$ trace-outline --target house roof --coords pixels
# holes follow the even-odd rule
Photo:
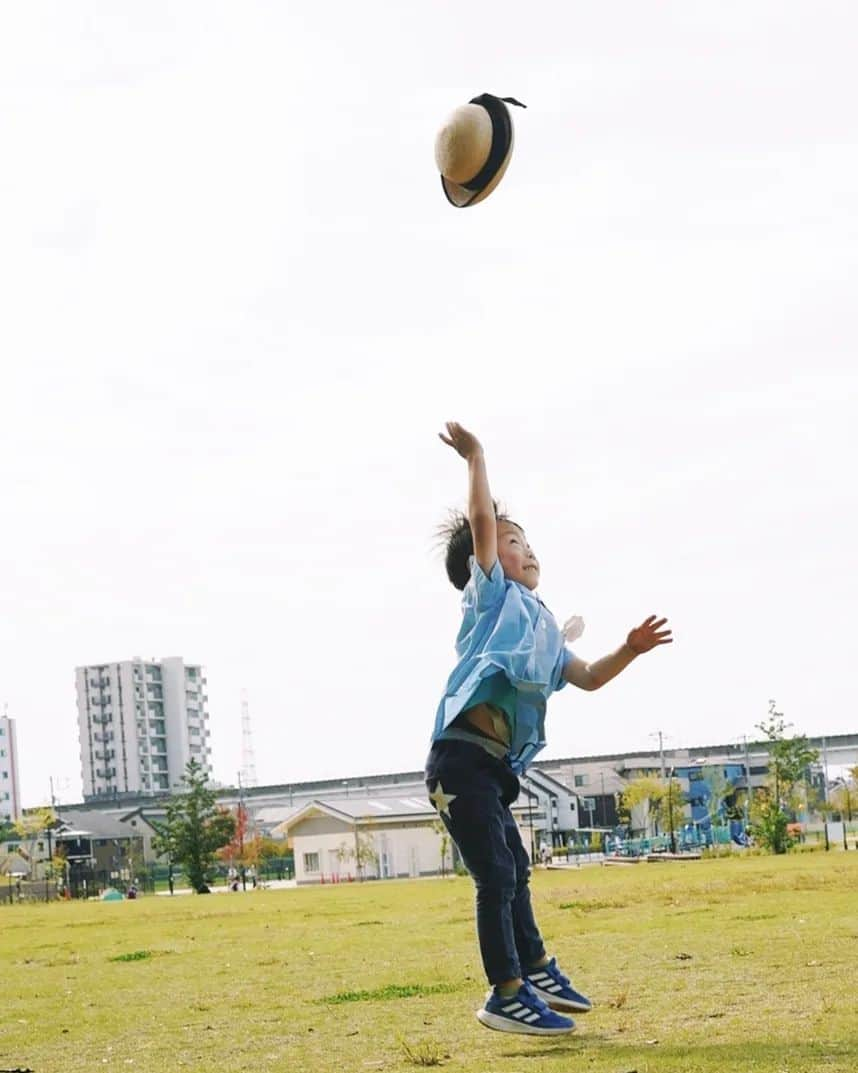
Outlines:
[[[427,798],[409,797],[399,798],[351,798],[315,799],[296,809],[274,829],[275,833],[285,835],[301,822],[314,814],[323,814],[341,820],[345,823],[361,825],[431,819],[437,815]]]
[[[570,789],[567,785],[560,781],[557,777],[535,767],[531,767],[527,772],[522,781],[522,788],[525,789],[527,780],[531,781],[535,784],[545,788],[555,787],[565,795],[573,796],[577,796],[577,791]]]
[[[101,813],[85,810],[62,809],[58,814],[63,826],[56,836],[60,839],[74,837],[125,839],[134,836],[136,832],[123,822],[124,815],[121,810]]]
[[[300,803],[291,805],[276,805],[264,806],[250,811],[254,821],[265,828],[281,824],[283,821],[288,819],[303,807]]]
[[[315,799],[298,808],[274,829],[275,834],[285,836],[305,819],[317,814],[327,815],[351,825],[363,826],[394,825],[407,821],[427,821],[437,819],[438,814],[427,798],[416,795],[403,797],[341,798]],[[528,812],[527,801],[511,805],[513,812],[525,816]]]

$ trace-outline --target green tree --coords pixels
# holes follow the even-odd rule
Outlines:
[[[51,844],[52,834],[59,825],[59,821],[51,806],[42,806],[32,809],[28,809],[14,825],[15,834],[22,842],[23,855],[30,861],[31,866],[42,862],[45,866],[45,877],[53,877],[58,866],[61,872],[63,862],[53,851]],[[42,857],[37,856],[37,842],[45,843],[52,848],[50,853],[44,848]],[[35,878],[32,871],[31,878]]]
[[[795,842],[788,830],[789,818],[776,798],[771,787],[764,787],[754,796],[751,813],[751,824],[753,833],[761,844],[775,854],[786,853]]]
[[[674,828],[681,823],[684,812],[684,796],[681,783],[673,777],[664,780],[654,776],[639,776],[628,783],[621,795],[621,811],[631,818],[634,808],[644,805],[644,829],[648,835],[652,829],[665,830],[670,827],[671,813]]]
[[[848,778],[844,778],[841,784],[834,789],[830,796],[830,802],[832,809],[840,814],[846,821],[851,822],[858,811],[858,766],[850,769]]]
[[[183,780],[184,790],[170,798],[166,806],[166,820],[158,825],[158,832],[152,842],[157,853],[167,855],[173,862],[181,865],[193,889],[199,893],[206,892],[214,875],[216,855],[221,848],[229,843],[235,833],[236,817],[228,810],[217,806],[214,792],[207,787],[205,772],[196,760],[188,762]]]
[[[265,861],[282,858],[286,856],[288,852],[288,846],[286,840],[277,840],[268,836],[261,835],[257,837],[258,847],[258,856],[261,861]]]
[[[451,842],[450,834],[442,821],[438,819],[432,823],[432,829],[439,838],[440,842],[440,867],[441,875],[445,877],[447,870],[448,855],[450,850]]]
[[[354,862],[357,879],[364,879],[364,870],[371,866],[376,867],[379,860],[379,855],[371,832],[360,832],[355,825],[353,832],[353,838],[351,844],[344,842],[340,843],[335,852],[338,860],[341,865],[348,861]],[[372,824],[367,825],[372,828]]]
[[[766,788],[754,799],[752,813],[754,832],[761,843],[775,854],[786,853],[793,843],[787,827],[802,803],[802,791],[807,783],[809,768],[819,757],[818,751],[812,748],[804,735],[785,736],[788,725],[775,709],[775,701],[770,701],[768,719],[756,726],[762,731],[769,750],[769,773]]]

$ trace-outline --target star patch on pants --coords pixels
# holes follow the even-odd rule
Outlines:
[[[450,804],[454,801],[457,795],[445,793],[439,780],[435,788],[429,796],[429,797],[439,814],[446,814],[449,818],[450,814],[449,809]]]

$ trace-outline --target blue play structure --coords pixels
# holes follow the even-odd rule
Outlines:
[[[688,787],[676,804],[674,837],[677,851],[696,851],[706,847],[733,844],[746,847],[749,843],[742,819],[727,819],[725,803],[721,803],[715,824],[711,815],[710,802],[712,788],[706,780],[707,769],[698,765],[674,768],[672,774],[676,779],[687,783]],[[667,851],[670,843],[669,832],[652,838],[630,839],[618,831],[605,837],[605,852],[612,855],[633,857]],[[732,787],[743,786],[745,773],[742,764],[727,764],[718,766],[724,778]]]
[[[720,807],[719,812],[723,825],[713,826],[710,806],[711,788],[706,779],[706,769],[697,765],[674,769],[678,778],[687,780],[689,788],[685,800],[691,811],[691,825],[687,824],[682,834],[698,846],[733,843],[747,845],[747,838],[742,821],[736,819],[726,820],[724,802]],[[745,773],[742,764],[728,763],[720,766],[720,770],[727,782],[735,788],[744,777]],[[687,832],[689,826],[694,830]]]

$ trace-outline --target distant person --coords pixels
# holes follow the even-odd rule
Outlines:
[[[532,911],[529,887],[530,863],[510,808],[520,792],[518,776],[545,744],[544,723],[547,697],[568,682],[584,690],[598,689],[626,668],[637,656],[672,640],[665,619],[650,615],[615,652],[589,664],[567,649],[564,642],[581,634],[581,620],[569,620],[563,632],[536,592],[541,569],[521,526],[498,511],[490,493],[483,448],[475,436],[456,423],[448,423],[441,439],[467,461],[469,474],[468,515],[453,514],[444,529],[447,575],[454,586],[463,592],[463,621],[456,641],[457,661],[438,709],[425,773],[429,795],[475,883],[477,926],[481,957],[492,990],[476,1017],[488,1028],[527,1034],[558,1035],[575,1029],[569,1011],[589,1012],[592,1002],[576,990],[546,950]]]

